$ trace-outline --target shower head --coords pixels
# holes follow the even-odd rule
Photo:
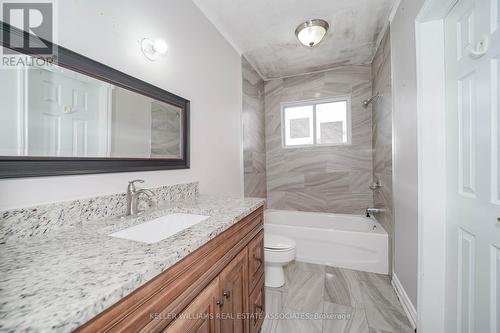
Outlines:
[[[377,94],[368,99],[362,101],[362,104],[364,108],[366,108],[373,102],[383,96],[378,93]]]

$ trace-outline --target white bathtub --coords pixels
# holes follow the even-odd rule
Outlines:
[[[295,211],[265,210],[265,232],[284,236],[294,239],[296,243],[296,260],[317,264],[332,266],[377,273],[388,274],[388,235],[381,225],[374,219],[358,215],[301,212]]]

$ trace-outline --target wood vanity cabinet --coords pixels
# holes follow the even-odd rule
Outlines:
[[[169,333],[177,332],[196,333],[207,333],[220,332],[220,321],[216,319],[220,312],[217,303],[219,299],[219,280],[217,277],[182,313],[180,317],[183,318],[189,318],[189,320],[175,320],[162,332]]]
[[[93,319],[75,331],[84,333],[91,332],[155,332],[180,333],[258,333],[262,325],[265,303],[263,251],[263,209],[259,208],[255,211],[206,244]]]
[[[249,333],[255,333],[259,332],[263,322],[265,313],[264,309],[265,305],[265,296],[264,277],[262,274],[256,286],[256,287],[249,297],[249,313],[254,315],[249,318]]]
[[[257,284],[264,271],[264,233],[262,230],[258,235],[251,240],[248,246],[249,256],[249,289],[253,290]]]
[[[223,297],[219,302],[221,305],[221,333],[247,333],[247,321],[240,315],[247,313],[248,293],[248,255],[246,247],[221,273],[219,277],[221,293]]]

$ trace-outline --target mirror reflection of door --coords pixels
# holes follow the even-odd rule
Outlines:
[[[34,156],[66,156],[70,157],[109,156],[108,143],[109,92],[112,87],[108,84],[73,73],[57,72],[45,69],[32,69],[28,72],[27,93],[28,98],[27,117],[27,155]]]
[[[152,98],[58,66],[16,68],[4,71],[0,77],[0,156],[59,157],[89,157],[182,159],[183,149],[183,109]]]

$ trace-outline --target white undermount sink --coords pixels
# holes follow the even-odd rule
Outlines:
[[[127,228],[109,235],[109,236],[124,239],[151,244],[156,243],[180,232],[209,218],[209,216],[179,213],[175,213],[151,220],[138,225]]]

